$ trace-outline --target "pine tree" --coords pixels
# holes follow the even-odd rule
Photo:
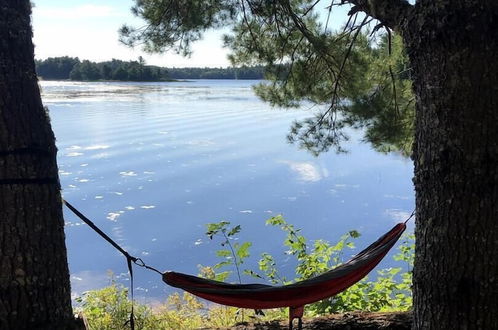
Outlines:
[[[171,49],[187,56],[191,51],[190,45],[207,29],[232,26],[232,34],[225,38],[225,43],[233,49],[231,57],[234,64],[265,65],[269,83],[258,87],[257,92],[264,99],[274,104],[295,106],[302,100],[328,105],[327,110],[308,120],[295,124],[289,138],[316,153],[327,151],[331,146],[341,150],[341,142],[346,138],[342,130],[345,125],[366,128],[366,138],[383,151],[397,149],[411,154],[415,165],[414,179],[416,194],[416,256],[414,272],[414,329],[498,329],[498,133],[498,60],[498,2],[490,0],[418,0],[412,4],[404,0],[348,0],[325,3],[332,11],[339,5],[349,5],[349,21],[342,31],[334,32],[327,27],[329,19],[316,9],[322,1],[298,0],[262,1],[258,0],[158,1],[137,1],[132,11],[148,23],[147,27],[138,30],[128,26],[121,28],[121,40],[130,46],[140,41],[148,52],[163,52]],[[371,42],[371,35],[379,35],[378,42]]]

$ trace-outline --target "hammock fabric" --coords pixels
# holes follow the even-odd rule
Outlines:
[[[140,258],[134,257],[121,247],[90,220],[67,201],[63,200],[64,204],[77,216],[126,257],[128,267],[130,275],[130,281],[132,304],[129,323],[132,330],[134,329],[133,295],[133,271],[132,264],[148,269],[161,274],[164,282],[172,286],[177,287],[203,298],[221,304],[243,308],[258,309],[289,307],[289,329],[292,329],[292,322],[294,318],[299,318],[298,329],[302,327],[302,317],[305,305],[314,302],[330,297],[346,289],[360,280],[370,272],[383,258],[397,241],[406,228],[406,224],[413,216],[415,212],[403,223],[399,223],[376,241],[347,262],[335,268],[316,277],[285,286],[273,286],[261,284],[248,284],[244,285],[230,284],[201,278],[185,274],[173,272],[161,272],[155,268],[145,264]]]
[[[257,309],[263,309],[285,307],[290,307],[290,323],[295,318],[301,319],[305,305],[336,295],[356,283],[369,273],[384,257],[397,241],[406,228],[406,223],[399,223],[376,241],[347,262],[315,277],[288,285],[280,286],[273,286],[261,284],[230,284],[175,272],[165,272],[162,277],[164,282],[171,286],[180,288],[199,297],[221,304],[242,308]]]

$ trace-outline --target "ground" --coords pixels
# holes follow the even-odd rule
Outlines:
[[[341,314],[332,314],[328,316],[322,316],[314,318],[303,318],[303,330],[320,329],[328,329],[332,330],[336,329],[347,330],[372,330],[376,329],[391,330],[410,330],[413,316],[408,312],[386,313],[352,312]],[[230,329],[238,330],[275,329],[288,329],[288,324],[286,320],[279,322],[255,323],[242,323]],[[297,319],[294,322],[294,329],[297,328]]]

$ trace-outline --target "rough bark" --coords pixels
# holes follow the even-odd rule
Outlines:
[[[417,99],[416,114],[416,133],[414,151],[417,222],[416,220],[416,252],[414,272],[414,329],[498,329],[498,91],[498,5],[496,1],[459,0],[455,1],[418,1],[412,16],[405,23],[402,30],[412,67],[414,91]]]
[[[64,240],[63,220],[57,169],[55,141],[47,115],[42,105],[35,71],[30,18],[30,0],[1,0],[0,5],[0,329],[65,329],[72,328],[73,321],[70,297],[69,277]]]
[[[407,0],[346,0],[353,5],[353,11],[361,11],[378,20],[384,25],[394,30],[397,30],[403,21],[412,14],[413,7]]]

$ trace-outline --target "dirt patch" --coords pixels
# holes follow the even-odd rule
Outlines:
[[[303,318],[303,330],[319,329],[342,330],[375,330],[379,329],[388,330],[410,330],[413,316],[408,312],[384,313],[356,312],[335,314],[313,318]],[[268,329],[288,329],[288,321],[272,321],[274,322],[254,323],[243,322],[229,329],[243,330]],[[294,329],[297,329],[297,319],[294,322]]]

